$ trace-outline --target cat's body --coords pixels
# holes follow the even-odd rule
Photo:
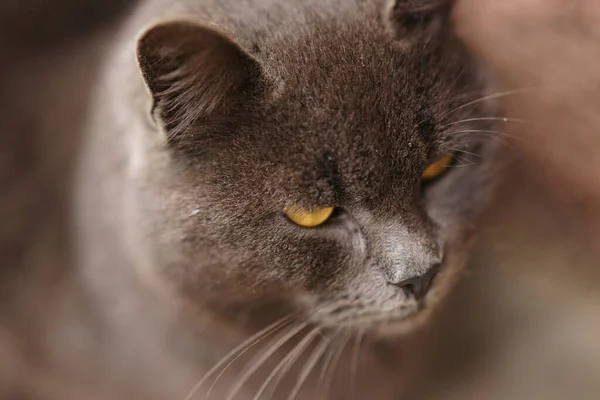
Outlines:
[[[283,316],[293,314],[294,319],[231,365],[213,391],[213,398],[223,399],[239,389],[236,399],[252,399],[281,360],[299,340],[336,365],[336,344],[349,343],[339,363],[359,370],[355,389],[338,377],[329,388],[317,383],[331,378],[319,376],[321,363],[303,385],[297,399],[313,399],[316,391],[326,398],[396,398],[414,366],[403,366],[401,355],[412,347],[397,339],[362,343],[360,359],[352,352],[362,334],[403,331],[417,323],[445,293],[465,261],[469,224],[487,193],[488,172],[495,143],[490,136],[474,133],[489,126],[490,108],[484,103],[468,103],[486,90],[467,54],[451,34],[446,5],[416,11],[418,24],[398,1],[398,16],[392,17],[392,4],[382,1],[339,0],[331,1],[307,0],[282,3],[273,0],[176,2],[157,0],[143,3],[120,34],[99,82],[78,170],[76,264],[104,324],[119,332],[108,336],[144,337],[135,353],[165,348],[139,362],[156,363],[179,390],[202,376],[234,346]],[[321,228],[307,229],[295,226],[282,215],[285,208],[298,205],[305,208],[334,206],[342,211]],[[244,383],[243,364],[267,342],[289,332],[298,333]],[[426,187],[419,186],[420,172],[443,153],[461,151],[459,166]],[[399,283],[429,274],[432,268],[441,268],[431,290],[418,295]],[[274,398],[284,398],[292,391],[304,363],[299,361],[287,373]],[[215,372],[196,393],[202,398],[219,372]],[[158,27],[147,29],[148,25],[163,20]]]

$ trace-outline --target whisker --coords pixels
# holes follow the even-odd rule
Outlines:
[[[271,393],[269,397],[269,398],[273,397],[273,395],[275,391],[275,387],[278,385],[281,378],[280,374],[276,379],[275,377],[275,381],[273,385],[273,390],[272,388]],[[254,361],[255,360],[251,360],[248,364],[249,365],[253,363]]]
[[[448,168],[457,168],[475,165],[475,163],[463,157],[456,155],[455,154],[455,158],[460,162],[458,163],[460,164],[451,166]]]
[[[293,328],[286,334],[279,339],[252,364],[242,372],[240,379],[234,384],[225,400],[232,400],[246,382],[260,367],[270,357],[285,343],[309,325],[308,321],[299,324]]]
[[[280,379],[286,374],[300,356],[310,345],[314,338],[318,336],[320,328],[318,327],[312,330],[279,362],[263,383],[252,400],[258,400],[262,394],[266,389],[271,381],[279,374]],[[271,395],[274,392],[279,381],[278,379]]]
[[[353,353],[353,357],[351,363],[351,369],[353,378],[352,381],[353,389],[352,394],[353,392],[353,398],[356,398],[357,388],[358,366],[359,363],[360,349],[365,332],[364,330],[360,330],[356,336],[354,346]]]
[[[454,80],[451,86],[454,87],[464,74],[465,70],[462,67],[460,72]]]
[[[457,148],[451,148],[448,150],[454,153],[460,153],[470,155],[479,158],[483,158],[482,155]]]
[[[494,138],[499,141],[502,145],[514,150],[515,149],[514,144],[508,138],[498,135]],[[459,141],[474,135],[475,134],[469,133],[467,134],[457,134],[452,138]],[[509,138],[513,138],[515,137],[509,136]],[[524,145],[526,144],[525,142]]]
[[[205,382],[222,366],[227,362],[227,360],[236,355],[225,367],[223,371],[219,374],[218,379],[228,367],[247,351],[262,340],[288,324],[289,324],[296,314],[291,314],[280,319],[256,333],[233,349],[208,371],[193,387],[185,398],[185,400],[191,400],[196,393]]]
[[[497,134],[499,135],[508,137],[513,138],[516,136],[512,135],[511,135],[505,132],[492,130],[480,130],[473,129],[469,130],[462,130],[446,132],[443,132],[444,135],[453,135],[463,133],[484,133]]]
[[[509,134],[505,132],[494,130],[461,130],[457,131],[443,132],[444,135],[453,135],[457,139],[468,135],[480,133],[485,134],[489,134],[496,135],[496,138],[501,139],[503,143],[510,147],[512,146],[508,139],[518,141],[526,146],[528,144],[520,137],[513,135]]]
[[[294,399],[300,390],[303,384],[322,356],[329,347],[333,341],[335,335],[332,335],[328,338],[324,338],[319,345],[315,349],[306,362],[299,375],[298,376],[296,383],[289,395],[287,400],[294,400]]]
[[[446,116],[466,107],[480,103],[489,100],[496,99],[512,95],[521,94],[526,93],[530,91],[543,89],[540,87],[531,87],[525,88],[511,90],[490,94],[471,101],[464,104],[446,113],[442,114],[440,118]]]
[[[505,122],[524,123],[528,122],[522,119],[502,117],[481,117],[479,118],[470,118],[456,121],[445,124],[440,126],[440,128],[445,128],[452,125],[456,125],[461,123],[481,121],[496,121]]]
[[[324,381],[324,378],[335,353],[340,342],[339,340],[333,344],[333,342],[336,338],[342,334],[343,330],[337,330],[332,336],[332,344],[325,350],[330,350],[325,356],[324,360],[315,389],[315,395],[319,390]]]
[[[444,132],[445,135],[453,135],[453,139],[459,140],[464,137],[470,136],[478,133],[485,134],[490,134],[495,135],[496,139],[500,140],[503,144],[509,148],[514,149],[513,144],[510,140],[518,141],[524,146],[528,146],[528,143],[524,141],[521,137],[509,134],[505,132],[493,130],[462,130],[458,131]]]
[[[347,330],[342,338],[339,346],[334,357],[331,362],[328,375],[329,375],[329,379],[326,383],[325,389],[323,393],[325,396],[321,398],[327,399],[332,384],[334,380],[336,371],[344,350],[351,337],[351,330]]]
[[[216,385],[219,380],[230,366],[246,352],[249,348],[253,346],[267,337],[288,325],[293,319],[293,317],[298,315],[298,312],[290,316],[288,320],[283,323],[282,325],[277,327],[273,331],[257,340],[249,347],[239,354],[226,365],[224,369],[220,372],[211,385],[208,390],[205,396],[205,400],[208,399],[213,389]]]

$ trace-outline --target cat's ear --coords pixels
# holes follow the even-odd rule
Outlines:
[[[137,58],[144,79],[153,98],[153,113],[163,125],[170,140],[201,124],[214,125],[220,119],[225,119],[258,92],[261,80],[261,68],[258,62],[233,41],[218,31],[189,21],[179,21],[161,22],[149,28],[140,35],[137,46]]]
[[[423,41],[427,42],[437,35],[444,34],[444,29],[448,26],[450,18],[450,11],[452,0],[391,0],[388,10],[388,18],[395,35],[402,44],[409,46],[419,41]]]

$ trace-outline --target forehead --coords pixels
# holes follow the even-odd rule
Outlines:
[[[427,156],[428,145],[420,136],[418,129],[407,129],[375,119],[361,118],[362,109],[347,118],[340,114],[329,116],[325,113],[299,109],[288,115],[283,108],[274,112],[275,116],[265,123],[243,146],[251,149],[249,156],[254,164],[254,171],[259,171],[267,186],[279,188],[286,196],[295,202],[309,206],[342,205],[351,202],[380,201],[382,197],[399,195],[414,183]]]
[[[266,50],[263,61],[266,73],[278,88],[265,106],[263,114],[249,136],[242,138],[243,146],[251,149],[254,171],[267,181],[267,186],[275,186],[295,201],[309,205],[341,204],[350,201],[380,201],[386,197],[405,194],[413,189],[420,172],[437,141],[436,129],[446,121],[448,112],[465,101],[458,95],[462,89],[459,77],[463,76],[464,59],[458,51],[442,51],[434,46],[405,51],[383,30],[328,25],[315,27],[309,34],[286,39]]]
[[[433,114],[440,114],[446,107],[446,103],[469,82],[465,82],[468,59],[461,46],[451,40],[417,45],[409,49],[403,48],[380,23],[329,23],[316,24],[302,34],[281,37],[267,49],[261,60],[268,77],[276,82],[278,101],[292,110],[302,107],[313,115],[346,118],[348,123],[396,124],[412,124],[414,119]]]
[[[281,169],[289,179],[282,185],[292,197],[309,205],[314,202],[318,205],[348,205],[352,203],[381,203],[386,197],[407,195],[412,191],[421,161],[420,152],[415,148],[413,152],[395,152],[390,149],[380,149],[365,142],[353,149],[325,149],[309,148],[302,154],[289,157],[287,161],[281,163]]]

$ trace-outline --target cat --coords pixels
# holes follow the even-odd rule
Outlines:
[[[105,59],[90,110],[89,122],[76,173],[76,262],[90,291],[116,320],[122,303],[170,304],[197,323],[190,346],[180,350],[203,375],[242,337],[273,334],[276,342],[250,365],[272,367],[275,375],[253,377],[253,367],[234,379],[240,361],[227,370],[213,398],[256,398],[286,367],[299,381],[279,387],[307,399],[318,389],[324,398],[348,398],[348,385],[335,385],[326,391],[291,364],[306,349],[315,348],[306,365],[314,368],[320,358],[332,360],[338,338],[372,338],[368,357],[374,366],[361,378],[359,393],[383,399],[399,395],[389,364],[399,364],[399,354],[394,353],[398,335],[422,325],[448,292],[464,266],[472,233],[471,224],[492,190],[494,158],[500,143],[491,129],[497,118],[493,99],[485,97],[493,83],[452,32],[451,1],[304,0],[284,3],[271,0],[150,0],[141,3],[114,40],[115,46]],[[201,387],[187,398],[202,398],[208,387]]]

